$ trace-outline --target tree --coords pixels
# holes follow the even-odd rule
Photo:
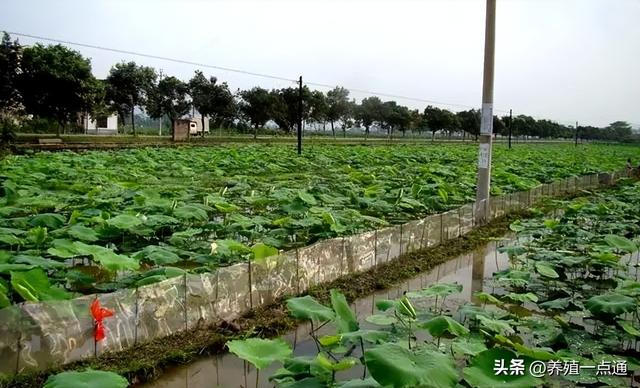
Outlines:
[[[410,116],[409,129],[413,132],[411,133],[417,132],[421,134],[424,127],[424,120],[422,115],[418,109],[415,109],[410,111]]]
[[[107,103],[106,96],[106,91],[107,85],[105,80],[96,80],[96,83],[94,91],[94,97],[93,104],[87,112],[94,118],[103,117],[108,116],[115,112],[112,106]]]
[[[287,87],[289,88],[275,89],[270,92],[273,103],[271,107],[271,119],[275,121],[278,126],[286,132],[291,133],[299,118],[299,107],[300,93],[298,88]],[[307,87],[303,87],[302,99],[303,101],[303,108],[302,117],[309,117],[310,110],[310,106],[309,102],[311,93]]]
[[[135,65],[135,62],[121,62],[112,67],[106,80],[107,84],[106,98],[113,110],[117,112],[124,123],[126,113],[130,113],[133,134],[136,135],[134,119],[134,110],[136,106],[142,106],[146,105],[148,95],[154,86],[157,76],[155,70],[149,67]]]
[[[327,119],[330,123],[333,136],[335,137],[334,123],[339,120],[345,121],[348,120],[350,114],[351,104],[348,98],[349,94],[348,90],[342,87],[336,86],[335,88],[327,92],[327,113],[326,115]],[[343,133],[345,129],[343,126]]]
[[[211,117],[215,123],[220,124],[226,120],[230,120],[234,118],[236,109],[234,97],[230,91],[226,83],[218,84],[216,77],[210,77],[208,80],[201,71],[196,71],[194,76],[189,82],[189,93],[192,99],[192,103],[201,115],[203,132],[202,130],[202,136],[204,136],[205,121],[205,117]]]
[[[498,133],[499,134],[503,135],[505,132],[507,128],[508,118],[506,123],[503,118],[501,118],[495,115],[493,117],[493,133],[496,138],[497,138]]]
[[[523,115],[519,115],[513,118],[512,127],[512,134],[515,136],[534,136],[538,135],[537,123],[535,119],[529,116]]]
[[[17,112],[21,107],[21,97],[18,91],[18,78],[20,70],[20,65],[21,47],[17,40],[12,42],[9,35],[5,32],[0,45],[0,117]]]
[[[397,104],[395,101],[388,101],[383,103],[382,116],[383,127],[387,128],[387,133],[390,138],[393,136],[393,131],[397,128],[402,131],[404,136],[407,128],[409,125],[411,118],[408,108]]]
[[[249,90],[240,91],[239,94],[242,100],[239,105],[240,112],[254,127],[254,138],[257,137],[257,131],[259,127],[263,127],[270,118],[270,112],[272,111],[273,99],[269,91],[259,87],[255,87]]]
[[[172,76],[166,77],[159,81],[157,85],[148,92],[146,109],[149,114],[152,118],[157,118],[167,115],[171,121],[172,125],[172,132],[174,128],[175,120],[189,112],[191,104],[188,98],[189,88],[186,83]]]
[[[472,109],[470,110],[457,112],[456,115],[459,121],[460,127],[465,133],[468,133],[473,136],[474,134],[476,141],[480,132],[481,120],[481,112],[478,110]]]
[[[381,100],[377,97],[373,96],[374,97],[368,97],[363,99],[360,105],[356,108],[355,115],[356,119],[365,127],[365,139],[367,138],[370,131],[370,127],[376,122],[381,123],[383,119],[383,115],[382,113],[384,108]]]
[[[84,57],[78,52],[61,45],[44,46],[39,43],[33,46],[24,48],[21,63],[21,72],[18,78],[18,86],[26,112],[37,117],[55,119],[58,123],[57,134],[60,135],[60,127],[66,130],[67,124],[77,121],[79,113],[91,110],[99,92],[98,82],[92,74],[90,61]]]
[[[346,109],[342,113],[339,119],[341,123],[341,127],[343,134],[343,138],[346,138],[346,129],[354,127],[354,119],[358,108],[358,104],[356,102],[354,98],[346,104]]]
[[[434,139],[435,133],[440,130],[445,130],[451,132],[458,126],[458,122],[457,118],[455,114],[445,109],[441,109],[430,105],[425,108],[424,117],[425,123],[432,133],[432,140]]]
[[[632,129],[630,124],[624,121],[615,121],[605,128],[606,137],[611,140],[622,141],[626,140],[631,137],[632,133]]]
[[[320,91],[315,90],[310,92],[309,97],[309,109],[308,113],[309,119],[317,123],[323,123],[323,128],[328,118],[328,113],[329,107],[327,97]],[[335,137],[335,133],[332,127],[333,137]]]

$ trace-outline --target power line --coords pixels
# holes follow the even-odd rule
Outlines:
[[[361,89],[344,87],[346,89],[354,93],[358,93],[374,95],[382,97],[394,98],[426,103],[431,104],[454,106],[466,108],[477,108],[474,106],[468,105],[455,103],[451,103],[438,101],[419,98],[400,95],[378,92]],[[327,84],[311,82],[304,82],[308,85],[320,87],[330,88],[334,88],[334,86]]]
[[[94,45],[68,41],[50,38],[16,32],[4,31],[8,34],[40,40],[49,41],[64,44],[77,46],[101,50],[156,59],[178,63],[191,65],[199,67],[211,68],[226,71],[239,73],[247,75],[278,80],[292,82],[297,82],[297,80],[283,77],[260,73],[225,67],[189,61],[173,58],[149,54],[126,50],[117,49]]]
[[[208,64],[168,57],[132,51],[70,41],[16,32],[4,31],[9,34],[39,40],[100,50],[155,59],[206,68],[208,68],[264,78],[297,83],[299,80],[274,75]],[[378,96],[383,97],[400,99],[431,104],[473,109],[477,108],[477,106],[439,101],[388,93],[367,90],[355,88],[343,87],[351,92]],[[328,88],[334,88],[334,85],[312,82],[306,82],[307,85]]]

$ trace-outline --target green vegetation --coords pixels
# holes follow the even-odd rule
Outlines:
[[[82,372],[63,372],[48,378],[44,385],[44,388],[125,388],[129,385],[126,379],[112,372],[98,371],[90,369]]]
[[[309,356],[285,357],[290,350],[278,339],[267,342],[234,341],[229,344],[244,351],[235,353],[242,358],[263,368],[267,360],[256,357],[266,349],[275,348],[283,366],[269,378],[277,387],[314,386],[376,387],[381,386],[403,387],[424,386],[451,387],[459,386],[482,387],[498,386],[519,387],[548,386],[629,386],[634,372],[640,367],[636,340],[640,335],[638,264],[638,245],[640,241],[640,184],[629,183],[619,188],[565,202],[562,215],[551,218],[542,214],[532,219],[515,221],[511,226],[523,244],[501,248],[509,254],[510,267],[495,273],[482,292],[474,292],[473,303],[444,303],[444,298],[461,293],[462,287],[457,284],[433,284],[417,292],[408,293],[396,300],[380,300],[375,304],[379,312],[367,318],[377,329],[362,329],[347,306],[338,302],[344,299],[340,293],[332,291],[330,304],[326,307],[309,296],[288,299],[287,305],[292,317],[313,322],[312,335],[317,345],[317,354]],[[346,381],[335,373],[357,367],[364,369],[363,378]],[[546,363],[540,376],[533,376],[528,367],[536,362]],[[563,370],[565,363],[575,362],[581,366],[579,373],[568,373]],[[321,337],[316,330],[320,325],[334,329]],[[512,373],[520,359],[523,373]]]
[[[68,298],[75,292],[93,293],[146,284],[182,274],[185,270],[199,272],[238,261],[274,253],[276,249],[286,249],[341,235],[348,235],[440,212],[474,200],[475,147],[442,146],[436,147],[309,147],[305,158],[291,157],[291,149],[283,146],[260,147],[249,146],[236,148],[144,149],[110,152],[40,154],[30,157],[8,157],[1,162],[4,178],[0,203],[0,276],[2,280],[2,305],[23,300],[42,300]],[[596,146],[587,148],[530,146],[513,152],[497,147],[494,168],[493,194],[530,189],[540,183],[573,175],[620,168],[635,149],[621,146]]]

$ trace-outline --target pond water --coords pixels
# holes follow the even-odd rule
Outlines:
[[[406,291],[416,291],[435,283],[449,283],[456,282],[463,285],[463,291],[447,303],[452,305],[471,300],[472,294],[477,291],[492,291],[486,281],[496,271],[506,269],[508,265],[508,256],[496,250],[501,246],[513,244],[512,240],[506,239],[490,241],[484,246],[437,266],[431,270],[402,283],[393,288],[362,297],[351,304],[351,308],[355,311],[362,329],[374,329],[379,327],[364,321],[366,317],[376,312],[375,301],[382,299],[394,299],[400,297]],[[276,363],[258,373],[254,367],[230,353],[226,353],[205,358],[186,365],[170,368],[156,381],[139,386],[149,388],[204,388],[223,387],[227,388],[244,387],[273,387],[268,379],[282,364]],[[310,326],[304,324],[282,337],[290,343],[296,356],[316,354],[316,346],[309,334]],[[336,376],[346,378],[362,377],[364,370],[360,365]],[[319,329],[319,337],[332,331],[330,327]],[[357,350],[351,354],[355,357],[361,356]]]

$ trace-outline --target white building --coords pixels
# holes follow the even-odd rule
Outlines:
[[[88,114],[81,114],[80,117],[81,125],[83,129],[85,134],[108,135],[116,135],[118,132],[118,117],[116,114],[108,116],[101,116],[95,118]]]
[[[190,135],[196,135],[201,134],[203,130],[202,125],[202,117],[200,116],[192,116],[194,117],[189,117],[189,120],[191,120],[190,127]],[[205,116],[204,123],[204,133],[208,134],[210,130],[209,125],[209,118]]]

